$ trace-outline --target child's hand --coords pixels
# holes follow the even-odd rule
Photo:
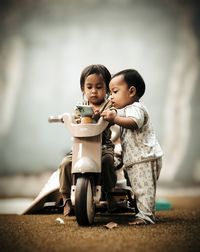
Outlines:
[[[100,115],[100,112],[97,108],[95,111],[94,109],[94,114],[97,115],[101,116]]]
[[[97,122],[100,117],[100,111],[99,110],[95,110],[93,115],[92,118],[96,120]]]
[[[117,114],[116,110],[112,110],[108,109],[109,110],[106,110],[101,113],[101,115],[104,119],[105,120],[109,122],[112,122],[113,123],[115,118],[117,115]]]

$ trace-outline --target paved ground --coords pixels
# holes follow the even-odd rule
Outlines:
[[[156,213],[160,220],[156,225],[142,226],[138,227],[128,226],[128,222],[133,217],[130,215],[97,215],[93,227],[79,227],[76,222],[75,217],[71,217],[63,218],[62,214],[44,215],[27,215],[23,216],[17,215],[0,215],[0,251],[15,252],[36,252],[73,251],[91,251],[98,252],[102,251],[111,252],[118,251],[122,252],[145,251],[163,252],[168,251],[173,252],[192,252],[199,251],[200,245],[200,197],[188,198],[169,198],[173,205],[173,209],[168,211],[160,211]],[[104,225],[111,221],[118,223],[118,227],[111,229],[106,229]],[[55,219],[61,217],[65,223],[61,224],[57,223]]]

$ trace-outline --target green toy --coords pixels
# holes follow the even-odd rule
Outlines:
[[[172,209],[172,204],[168,201],[164,199],[159,199],[157,200],[156,201],[156,210],[159,211],[163,211]]]

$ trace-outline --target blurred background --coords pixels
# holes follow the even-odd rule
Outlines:
[[[146,92],[142,100],[149,109],[157,136],[164,151],[163,166],[159,183],[159,191],[163,188],[182,190],[187,189],[192,193],[200,193],[200,143],[199,139],[200,117],[200,19],[200,1],[190,0],[75,0],[0,0],[0,107],[0,197],[35,197],[43,186],[52,172],[56,170],[61,160],[70,149],[71,143],[71,137],[63,125],[48,125],[48,116],[72,111],[76,103],[82,99],[79,84],[80,73],[84,67],[90,64],[104,64],[112,74],[126,68],[135,68],[140,72],[146,83]]]

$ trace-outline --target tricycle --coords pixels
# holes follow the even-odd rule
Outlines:
[[[89,110],[89,106],[84,106],[81,123],[75,123],[73,116],[69,113],[65,113],[62,115],[49,117],[49,123],[58,122],[63,123],[73,137],[73,141],[72,148],[73,152],[72,157],[72,175],[71,198],[72,206],[74,207],[76,219],[79,225],[83,226],[87,225],[91,225],[94,221],[95,214],[97,210],[105,209],[106,202],[103,200],[101,186],[101,165],[102,137],[102,133],[108,125],[108,122],[101,117],[96,123],[89,119],[90,115],[84,113]],[[116,171],[121,179],[118,179],[113,194],[117,200],[116,204],[119,209],[124,209],[134,211],[134,201],[132,197],[132,192],[131,187],[127,185],[127,180],[123,175],[123,169]]]

